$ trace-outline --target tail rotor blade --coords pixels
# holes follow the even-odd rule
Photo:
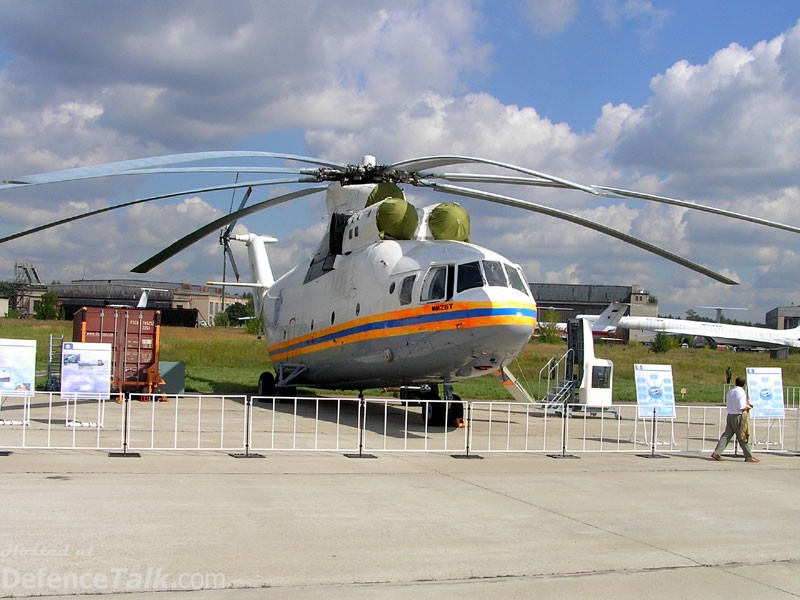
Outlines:
[[[242,210],[245,206],[249,198],[252,193],[252,187],[248,187],[244,196],[237,210],[237,212]],[[233,229],[237,223],[238,219],[228,224],[228,225],[224,231],[223,236],[225,240],[229,239]],[[238,274],[237,277],[238,280]]]
[[[230,245],[227,239],[224,245],[224,251],[229,260],[237,282],[238,282],[240,278],[240,274]]]

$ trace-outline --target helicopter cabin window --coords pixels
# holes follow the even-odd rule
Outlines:
[[[529,292],[525,283],[521,270],[511,265],[505,264],[508,277],[511,284],[511,287],[529,296]]]
[[[402,281],[399,294],[399,300],[401,305],[411,304],[413,295],[413,287],[416,279],[416,275],[412,275],[404,278]]]
[[[457,292],[461,292],[469,289],[482,287],[484,284],[479,264],[476,260],[475,262],[465,263],[458,266]]]
[[[426,274],[422,285],[421,302],[433,302],[446,300],[452,297],[453,287],[453,282],[455,269],[453,265],[435,265],[430,268]]]
[[[488,286],[508,287],[506,276],[502,263],[497,261],[483,261],[484,272]]]

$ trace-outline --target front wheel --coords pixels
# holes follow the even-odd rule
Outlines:
[[[439,401],[426,401],[422,400],[422,421],[424,425],[436,427],[445,425],[446,411],[446,403]]]
[[[271,397],[275,395],[275,378],[273,373],[269,372],[263,372],[260,376],[258,382],[258,396],[265,397]]]

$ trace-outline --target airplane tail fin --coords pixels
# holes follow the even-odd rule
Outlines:
[[[621,319],[624,315],[628,306],[620,302],[612,302],[594,322],[592,325],[592,331],[610,333],[615,331]]]
[[[148,290],[144,289],[143,289],[139,300],[137,304],[137,308],[146,308],[148,300]]]

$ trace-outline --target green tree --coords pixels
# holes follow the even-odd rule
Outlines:
[[[656,336],[654,341],[650,348],[650,351],[656,353],[665,353],[676,346],[676,340],[670,336],[664,333],[658,333]]]
[[[229,318],[227,312],[221,312],[214,316],[214,325],[218,327],[226,327],[230,324]]]
[[[245,317],[252,316],[252,311],[244,304],[237,302],[226,306],[225,312],[228,317],[229,324],[236,325],[241,325]]]
[[[558,312],[552,309],[549,309],[545,311],[542,321],[541,319],[537,324],[537,333],[539,341],[543,343],[557,343],[562,340],[562,335],[558,328]]]
[[[264,332],[263,325],[263,319],[259,317],[260,318],[253,318],[246,321],[246,329],[248,333],[255,335],[260,335]]]
[[[63,318],[64,314],[63,307],[58,306],[58,297],[56,292],[48,292],[43,294],[40,300],[34,303],[35,318],[41,320],[53,320]]]

